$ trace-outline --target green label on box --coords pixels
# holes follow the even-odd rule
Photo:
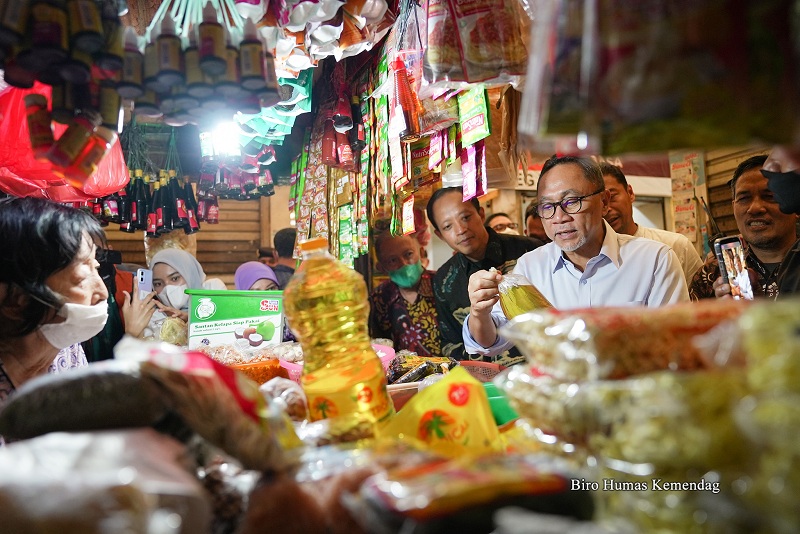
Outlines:
[[[190,296],[189,319],[189,348],[214,347],[227,346],[247,354],[278,344],[282,341],[284,318],[283,291],[240,291],[186,290]]]

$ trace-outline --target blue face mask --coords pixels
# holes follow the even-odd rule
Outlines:
[[[408,264],[396,270],[389,273],[389,278],[401,288],[411,288],[419,281],[424,270],[420,260],[416,264]]]

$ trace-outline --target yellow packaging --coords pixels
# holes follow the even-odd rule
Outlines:
[[[485,390],[481,382],[472,377],[463,367],[457,367],[438,382],[426,388],[413,397],[391,422],[378,430],[378,437],[418,440],[426,443],[428,448],[437,453],[452,457],[468,454],[478,455],[503,450],[503,444],[491,410]]]

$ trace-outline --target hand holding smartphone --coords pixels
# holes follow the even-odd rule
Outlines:
[[[136,282],[139,293],[139,300],[143,299],[149,294],[153,291],[152,280],[152,271],[148,269],[138,269],[136,275]]]
[[[745,260],[745,256],[743,244],[739,237],[726,237],[718,239],[714,244],[715,253],[719,262],[720,272],[724,282],[730,285],[731,289],[731,294],[735,300],[741,299],[752,300],[754,296],[753,290]]]

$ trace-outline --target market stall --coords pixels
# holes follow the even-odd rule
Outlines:
[[[147,265],[159,249],[185,249],[224,282],[283,226],[295,227],[298,270],[281,291],[187,289],[186,318],[169,317],[143,340],[125,336],[101,361],[82,369],[30,380],[0,405],[0,514],[12,531],[115,532],[531,532],[530,525],[559,532],[794,532],[798,530],[798,303],[720,301],[650,308],[555,309],[531,283],[508,274],[497,291],[508,324],[499,332],[517,346],[525,360],[515,367],[415,353],[368,336],[369,290],[386,278],[376,270],[375,235],[401,236],[428,231],[424,208],[440,187],[462,186],[464,203],[476,197],[521,217],[519,190],[535,191],[541,164],[552,152],[617,162],[632,175],[658,161],[643,183],[665,199],[665,226],[687,236],[702,255],[717,228],[702,210],[707,200],[725,232],[736,231],[728,212],[727,176],[741,158],[791,140],[800,113],[793,2],[653,2],[633,10],[626,2],[398,0],[168,0],[157,2],[106,0],[0,0],[0,189],[9,196],[45,198],[91,211],[125,262]]]

